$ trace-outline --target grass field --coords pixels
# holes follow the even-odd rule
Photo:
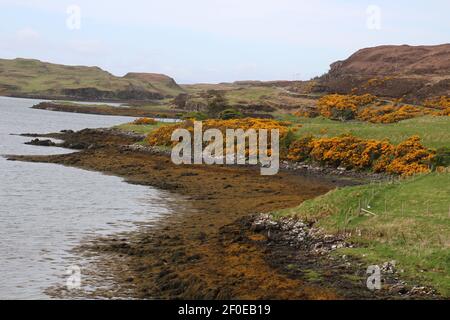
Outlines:
[[[338,253],[360,257],[370,264],[381,264],[387,261],[393,260],[397,261],[397,268],[404,271],[403,276],[417,282],[435,287],[442,295],[450,296],[450,173],[433,173],[391,182],[377,183],[360,186],[339,188],[315,199],[306,201],[296,208],[284,210],[274,213],[276,216],[293,215],[309,221],[315,221],[317,226],[323,228],[329,233],[352,232],[351,240],[360,245],[356,248],[340,249]],[[360,215],[359,207],[361,207],[377,215]]]
[[[382,140],[387,139],[396,144],[401,142],[414,135],[420,136],[424,145],[430,148],[437,148],[446,146],[450,146],[450,117],[437,117],[429,116],[405,120],[398,123],[388,124],[374,124],[365,122],[355,121],[344,122],[327,119],[321,117],[315,118],[301,118],[289,115],[277,115],[278,118],[291,121],[293,123],[302,125],[296,134],[298,136],[313,135],[319,137],[332,137],[348,133],[361,138]]]

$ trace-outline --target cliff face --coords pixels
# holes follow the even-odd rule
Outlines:
[[[435,96],[450,95],[450,44],[434,46],[382,46],[360,50],[344,61],[338,61],[332,64],[328,73],[319,79],[319,90],[329,92],[348,93],[353,90],[359,93],[370,93],[391,98],[404,98],[409,101],[416,102]]]

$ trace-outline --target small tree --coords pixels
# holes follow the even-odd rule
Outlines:
[[[222,112],[227,108],[227,101],[222,92],[213,90],[212,90],[208,92],[207,103],[207,112],[208,116],[215,118],[217,118],[220,114]]]

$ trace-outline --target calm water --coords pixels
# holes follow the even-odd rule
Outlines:
[[[7,161],[0,156],[0,299],[46,299],[44,290],[50,286],[65,283],[66,271],[69,266],[76,264],[78,258],[69,251],[83,240],[93,237],[133,229],[138,222],[150,221],[170,212],[168,201],[168,194],[148,187],[127,184],[117,177],[103,175],[98,173],[51,164],[38,164]],[[84,128],[106,127],[129,121],[133,118],[76,114],[30,109],[38,100],[8,98],[0,97],[0,154],[55,154],[73,151],[56,148],[23,145],[31,139],[9,134],[55,132],[65,129],[78,130]]]

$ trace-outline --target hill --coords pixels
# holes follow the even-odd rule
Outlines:
[[[123,78],[125,79],[136,80],[148,85],[152,86],[161,92],[165,92],[171,95],[176,95],[182,92],[183,90],[175,81],[174,79],[168,76],[163,74],[151,73],[127,73]]]
[[[0,59],[0,95],[57,99],[67,99],[96,101],[107,100],[151,100],[174,96],[183,91],[173,79],[164,75],[144,74],[129,74],[124,77],[117,77],[97,67],[71,66],[48,63],[37,60],[19,58],[12,60]],[[150,75],[147,77],[137,75]]]
[[[450,95],[450,44],[432,46],[410,46],[406,45],[398,46],[384,46],[362,49],[351,55],[348,59],[331,64],[330,71],[319,79],[318,91],[342,93],[349,93],[353,90],[359,93],[368,93],[391,98],[405,98],[406,101],[419,103],[428,98],[446,95]]]

